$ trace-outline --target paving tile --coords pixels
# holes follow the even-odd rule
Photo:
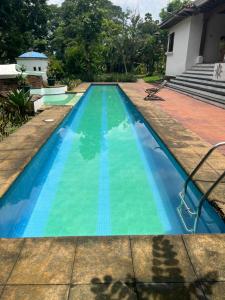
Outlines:
[[[202,284],[203,290],[207,300],[212,300],[210,299],[217,300],[224,300],[225,298],[225,282],[205,282]]]
[[[194,300],[205,299],[203,293],[201,289],[197,284],[193,283],[188,284],[188,283],[154,283],[150,284],[138,284],[137,287],[138,299],[141,300],[154,300],[158,299],[167,300]]]
[[[1,298],[1,300],[68,300],[69,286],[63,285],[19,285],[13,286],[7,285],[5,288]]]
[[[201,281],[225,281],[225,257],[224,253],[225,245],[225,235],[218,235],[212,234],[214,235],[184,235],[183,237],[190,257],[198,276]]]
[[[131,239],[134,268],[135,277],[138,282],[150,283],[153,282],[193,282],[196,278],[190,262],[181,237],[179,236],[147,236],[145,237],[136,237]]]
[[[124,283],[120,281],[115,282],[106,284],[98,284],[100,283],[94,284],[94,283],[90,285],[75,285],[75,286],[71,288],[69,300],[96,300],[96,299],[100,300],[104,300],[108,299],[113,300],[126,299],[133,300],[137,300],[137,296],[135,292],[133,287]]]
[[[11,284],[66,284],[70,283],[71,276],[76,244],[74,238],[43,238],[39,239],[26,239],[23,249],[17,262],[9,279],[8,283]]]
[[[0,170],[1,170],[0,172],[3,171],[18,169],[23,169],[24,165],[26,162],[26,158],[22,158],[24,159],[10,159],[0,160]]]
[[[5,284],[12,270],[20,252],[23,244],[23,240],[21,239],[0,239],[0,284]]]
[[[89,284],[94,278],[97,280],[102,280],[107,276],[114,281],[120,280],[125,281],[130,281],[133,276],[133,272],[129,238],[127,237],[106,237],[100,238],[94,237],[92,238],[79,238],[77,244],[76,256],[75,261],[73,277],[73,283],[80,284]]]

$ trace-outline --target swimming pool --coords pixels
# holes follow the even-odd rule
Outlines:
[[[43,103],[46,105],[74,105],[78,102],[82,95],[82,93],[77,93],[75,94],[69,94],[51,95],[47,95],[43,96]]]
[[[162,142],[119,87],[115,85],[92,85],[60,126],[56,130],[0,201],[0,237],[7,237],[72,236],[165,234],[180,234],[186,232],[178,216],[177,209],[180,202],[178,194],[182,188],[186,174]],[[225,232],[224,223],[209,204],[205,202],[197,231],[202,233],[217,232]],[[189,190],[193,203],[197,203],[200,193],[192,183]]]

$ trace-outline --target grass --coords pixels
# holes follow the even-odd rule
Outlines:
[[[153,75],[151,76],[147,76],[143,78],[146,83],[156,83],[162,80],[163,78],[163,76],[161,75]]]

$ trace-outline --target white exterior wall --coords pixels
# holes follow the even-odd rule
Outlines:
[[[178,75],[182,73],[187,69],[196,64],[199,53],[202,32],[203,22],[203,16],[201,13],[200,15],[189,17],[183,20],[174,26],[169,29],[169,34],[175,32],[173,53],[166,53],[167,57],[166,70],[166,76],[174,76]]]
[[[170,28],[169,33],[170,34],[174,32],[175,32],[174,43],[173,52],[167,52],[166,73],[167,76],[175,76],[183,72],[186,68],[186,60],[188,47],[188,43],[191,24],[191,19],[190,17],[181,21],[181,22]]]
[[[63,86],[59,87],[53,87],[37,89],[31,89],[30,92],[31,95],[52,95],[65,94],[67,91],[67,86]]]
[[[220,38],[225,35],[225,19],[224,14],[214,14],[210,19],[208,24],[205,44],[204,55],[204,62],[207,63],[214,63],[220,61],[220,57],[219,48]]]
[[[192,16],[191,19],[191,24],[189,37],[188,46],[187,56],[186,65],[186,69],[188,69],[197,63],[197,58],[199,57],[199,53],[201,41],[203,25],[203,14],[198,14],[200,15]]]
[[[26,73],[32,75],[42,75],[43,80],[45,81],[47,80],[47,76],[48,60],[46,59],[41,59],[21,58],[17,58],[17,64],[26,68]],[[39,69],[37,68],[41,67],[41,71],[38,71]],[[34,68],[35,66],[37,71],[36,71],[34,71]]]

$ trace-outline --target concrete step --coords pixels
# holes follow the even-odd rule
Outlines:
[[[185,74],[192,74],[196,75],[199,74],[200,75],[213,76],[213,72],[209,71],[205,71],[193,70],[188,70],[183,73]]]
[[[205,68],[203,67],[209,68],[207,67],[214,68],[214,65],[216,64],[197,64],[193,66],[196,67],[202,67]]]
[[[176,79],[177,80],[190,82],[202,84],[212,86],[212,87],[225,88],[225,82],[222,82],[210,80],[204,79],[206,80],[199,79],[188,77],[177,76]]]
[[[188,87],[173,83],[167,83],[167,86],[172,88],[176,90],[179,90],[186,93],[200,97],[208,99],[214,101],[224,104],[225,104],[225,97],[221,95],[216,94],[209,92],[204,91],[194,88],[192,88]]]
[[[192,78],[199,79],[208,80],[212,80],[212,75],[193,74],[187,73],[189,74],[184,73],[180,75],[179,76],[179,77]]]
[[[214,72],[214,68],[208,68],[196,67],[193,67],[187,71],[191,71],[198,72],[196,71],[200,72],[198,71],[203,72],[209,72],[213,73]]]
[[[222,88],[210,86],[206,84],[192,83],[194,82],[183,81],[176,78],[177,79],[171,79],[171,82],[179,85],[188,87],[201,90],[204,91],[214,93],[214,94],[225,95],[225,88]]]

